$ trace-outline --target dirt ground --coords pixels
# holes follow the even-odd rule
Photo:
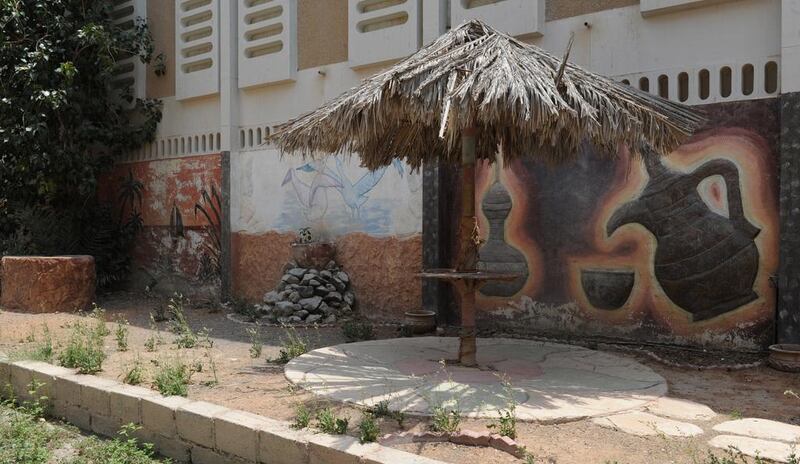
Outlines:
[[[131,294],[119,293],[104,297],[100,303],[107,310],[106,319],[112,332],[106,339],[107,359],[99,376],[120,380],[138,359],[146,369],[145,385],[151,386],[157,364],[179,360],[191,365],[202,364],[202,371],[193,375],[188,397],[204,400],[282,420],[292,421],[299,403],[314,409],[331,405],[339,414],[350,418],[350,431],[354,434],[362,412],[354,407],[328,403],[290,385],[283,374],[283,367],[266,361],[278,357],[285,331],[278,327],[260,327],[260,336],[263,341],[263,354],[257,360],[250,357],[250,338],[247,331],[252,325],[232,321],[221,308],[195,307],[186,310],[189,323],[196,330],[209,329],[214,348],[178,349],[164,322],[157,325],[164,344],[149,353],[145,348],[145,341],[154,334],[149,317],[150,312],[164,301]],[[800,376],[776,371],[762,366],[738,370],[726,369],[688,369],[661,364],[650,356],[625,349],[621,354],[634,357],[666,378],[669,385],[669,396],[706,404],[720,414],[717,419],[699,424],[708,431],[715,424],[734,417],[755,417],[800,424],[800,404],[783,393],[789,389],[800,390]],[[600,427],[586,420],[556,425],[518,423],[518,439],[535,457],[535,463],[581,464],[702,463],[708,455],[707,434],[687,439],[668,438],[663,436],[639,437]],[[69,336],[69,326],[83,316],[72,314],[32,315],[2,311],[0,315],[0,352],[21,353],[41,343],[46,325],[56,346],[63,345]],[[520,462],[497,450],[442,444],[410,444],[396,446],[404,450],[452,463],[499,463]],[[298,334],[308,339],[312,349],[345,342],[339,327],[298,329]],[[118,352],[113,332],[120,316],[130,322],[128,351]],[[402,430],[422,431],[427,429],[426,419],[407,417]],[[489,420],[464,420],[461,430],[485,430]],[[397,329],[392,327],[375,327],[378,338],[397,337]],[[401,430],[394,420],[381,420],[381,434]],[[614,351],[614,346],[602,348]]]

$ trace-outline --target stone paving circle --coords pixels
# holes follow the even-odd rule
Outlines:
[[[629,358],[564,344],[500,338],[478,340],[478,369],[446,364],[443,360],[456,358],[458,338],[423,337],[369,341],[321,348],[294,359],[285,368],[286,377],[292,382],[311,392],[333,400],[367,406],[386,400],[392,409],[419,415],[430,415],[432,406],[440,405],[460,410],[464,416],[476,418],[496,418],[513,397],[517,404],[517,419],[547,423],[555,423],[607,415],[642,407],[666,394],[667,387],[665,379],[647,367]]]

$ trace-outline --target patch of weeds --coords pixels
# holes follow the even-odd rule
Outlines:
[[[72,325],[70,338],[65,348],[58,356],[59,361],[62,366],[70,368],[76,368],[80,374],[93,374],[102,370],[102,364],[105,360],[106,356],[103,350],[103,337],[97,328],[91,329],[79,322]]]
[[[116,322],[117,326],[115,330],[115,337],[117,345],[118,351],[124,352],[128,350],[128,328],[129,322],[123,318],[119,317]]]
[[[380,433],[380,429],[374,417],[369,413],[365,413],[362,418],[358,426],[359,430],[359,440],[361,444],[376,442]]]
[[[382,400],[367,410],[373,418],[387,418],[396,420],[400,428],[403,428],[405,418],[405,414],[401,411],[397,410],[397,411],[390,409],[388,400]]]
[[[307,340],[301,337],[293,327],[284,326],[285,338],[281,338],[282,347],[280,349],[278,358],[271,361],[280,364],[285,364],[293,359],[306,353],[309,351]]]
[[[26,407],[15,407],[9,402],[2,404],[1,410],[3,419],[0,423],[0,462],[5,463],[44,464],[52,461],[52,449],[59,447],[64,434],[58,429],[53,428],[40,421],[40,415]]]
[[[251,304],[243,300],[236,299],[231,302],[232,311],[244,317],[244,319],[250,322],[253,322],[257,320],[259,316],[259,311],[255,304]]]
[[[509,381],[505,379],[501,379],[501,382],[504,388],[507,401],[507,408],[499,410],[500,416],[496,422],[492,422],[486,426],[490,429],[496,429],[501,436],[505,436],[514,439],[517,437],[516,424],[517,420],[516,415],[516,408],[517,404],[514,395],[513,388]]]
[[[155,352],[157,346],[165,344],[157,323],[152,312],[150,315],[150,329],[155,332],[155,333],[147,338],[144,344],[146,351],[151,352]]]
[[[256,359],[260,357],[262,353],[263,347],[263,343],[261,339],[260,328],[256,327],[251,327],[246,330],[251,344],[249,349],[250,357]]]
[[[338,435],[343,435],[347,432],[349,421],[347,418],[341,418],[337,417],[331,408],[326,408],[318,412],[316,417],[318,428],[324,433]]]
[[[412,327],[408,325],[404,324],[400,326],[399,331],[399,336],[403,338],[407,338],[412,337],[414,336],[414,332]]]
[[[169,299],[167,306],[167,310],[170,316],[170,330],[177,336],[174,342],[178,348],[194,348],[198,342],[198,337],[188,323],[184,310],[185,306],[189,304],[189,300],[179,293],[175,293],[173,297]]]
[[[347,342],[352,342],[370,340],[374,339],[375,337],[373,325],[367,321],[346,321],[342,327],[342,334]]]
[[[12,352],[10,357],[15,360],[30,360],[51,363],[54,356],[54,349],[51,334],[47,325],[44,324],[42,340],[31,349]]]
[[[93,318],[96,322],[95,327],[95,332],[100,338],[104,338],[112,333],[106,324],[106,311],[101,307],[95,303],[93,303],[93,308],[91,312],[89,317]]]
[[[435,432],[454,433],[459,431],[461,420],[461,411],[457,408],[450,409],[440,405],[439,405],[432,408],[432,421],[430,425],[430,430]]]
[[[496,429],[499,435],[508,437],[512,439],[516,439],[516,418],[514,410],[501,410],[498,421],[488,424],[487,427],[491,429]]]
[[[154,448],[152,444],[141,443],[131,435],[138,429],[132,424],[128,424],[119,431],[117,437],[112,440],[101,440],[95,437],[91,437],[83,441],[78,448],[78,456],[69,462],[69,464],[155,464],[161,462],[154,457]]]
[[[307,428],[309,426],[311,419],[311,412],[306,406],[301,404],[296,407],[294,421],[291,427],[298,430]]]
[[[178,359],[170,362],[160,363],[156,372],[154,380],[154,384],[157,390],[164,396],[181,396],[186,397],[188,394],[188,386],[190,382],[193,371],[190,367]]]
[[[213,356],[210,351],[210,347],[206,347],[206,351],[205,355],[209,358],[209,364],[211,371],[212,375],[212,379],[202,382],[202,386],[211,387],[215,386],[219,384],[219,382],[215,360]]]
[[[730,415],[731,418],[736,420],[744,418],[743,417],[743,415],[741,411],[737,410],[732,410],[729,415]]]
[[[144,377],[144,368],[142,364],[140,359],[137,357],[133,365],[124,376],[122,380],[124,384],[135,385],[139,385],[143,383]]]

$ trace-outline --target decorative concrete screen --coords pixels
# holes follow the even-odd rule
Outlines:
[[[132,86],[133,91],[131,97],[133,97],[131,104],[132,107],[136,98],[144,98],[146,85],[146,67],[136,54],[118,61],[116,66],[114,84],[123,87]],[[131,30],[135,28],[137,21],[146,19],[146,0],[122,0],[115,3],[112,15],[116,24],[118,24],[126,30]]]
[[[705,63],[696,66],[655,70],[642,73],[637,73],[615,76],[615,80],[631,85],[639,89],[667,99],[691,105],[717,103],[722,102],[760,99],[779,96],[780,90],[780,56],[771,56],[747,58],[735,62],[715,63]]]
[[[514,36],[538,36],[542,35],[545,19],[545,0],[451,0],[451,25],[455,27],[470,19],[479,19],[500,30]]]
[[[654,15],[687,9],[700,7],[717,4],[730,2],[735,0],[641,0],[641,14],[644,16]]]
[[[180,100],[214,94],[219,92],[219,30],[219,13],[218,0],[176,0],[176,47],[177,53],[176,98]]]
[[[298,0],[239,0],[239,28],[240,34],[238,42],[239,58],[239,88],[295,80],[297,65],[296,13]]]
[[[421,46],[421,17],[422,0],[349,0],[349,13],[348,17],[349,31],[349,62],[353,68],[396,60],[412,54]]]

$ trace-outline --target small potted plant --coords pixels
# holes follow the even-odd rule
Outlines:
[[[335,260],[335,248],[333,244],[327,241],[317,240],[309,227],[305,227],[298,230],[297,239],[292,245],[292,257],[299,267],[321,269],[325,267],[330,261]]]

